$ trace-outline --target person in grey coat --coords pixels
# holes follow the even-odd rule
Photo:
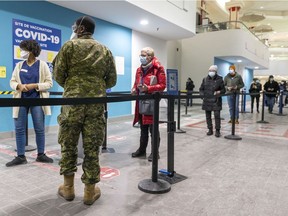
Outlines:
[[[214,112],[215,124],[215,130],[216,128],[215,135],[216,137],[220,137],[221,120],[220,116],[220,112],[222,109],[222,99],[220,95],[225,93],[225,88],[223,78],[219,75],[217,73],[218,68],[217,65],[213,65],[209,67],[208,76],[204,78],[203,79],[202,83],[199,89],[200,93],[203,97],[202,109],[205,110],[206,118],[206,119],[208,130],[207,134],[208,136],[213,135],[213,126],[212,119],[211,115],[213,110]]]

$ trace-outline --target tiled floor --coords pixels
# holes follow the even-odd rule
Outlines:
[[[265,119],[269,124],[257,123],[261,118],[261,113],[240,113],[240,124],[236,125],[235,134],[243,140],[231,140],[223,137],[231,134],[231,124],[227,124],[228,118],[227,104],[222,113],[222,135],[219,139],[214,136],[206,136],[206,126],[204,113],[199,105],[188,108],[189,117],[181,117],[181,129],[187,133],[175,133],[175,171],[179,174],[184,175],[187,179],[171,185],[171,191],[163,194],[151,194],[142,192],[138,188],[138,183],[143,180],[151,178],[151,163],[144,159],[131,158],[131,152],[137,149],[139,141],[139,129],[131,126],[131,117],[109,120],[108,127],[108,147],[113,149],[116,153],[102,153],[100,157],[102,169],[102,179],[99,185],[102,191],[102,197],[91,206],[86,206],[82,203],[83,193],[83,185],[80,179],[82,171],[80,165],[77,173],[75,182],[76,192],[76,197],[74,201],[68,202],[57,196],[57,190],[62,181],[59,171],[60,148],[57,142],[57,131],[51,131],[47,133],[46,153],[54,159],[54,163],[47,165],[35,162],[35,151],[27,152],[28,164],[15,167],[8,168],[4,165],[15,156],[15,138],[0,139],[0,215],[23,216],[36,216],[103,215],[107,216],[148,215],[215,216],[288,216],[288,117],[269,114],[265,111]],[[160,124],[161,139],[159,169],[167,168],[167,129],[165,124]],[[30,142],[33,147],[34,136],[30,135]],[[284,107],[283,114],[287,113],[288,109]],[[150,144],[147,149],[150,153]]]

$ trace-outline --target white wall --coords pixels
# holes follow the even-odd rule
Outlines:
[[[128,2],[137,6],[168,21],[177,25],[192,32],[195,32],[196,26],[196,1],[186,0],[180,1],[170,0],[170,2],[161,0],[162,1],[143,1],[127,0]],[[185,10],[181,9],[181,7],[183,1],[184,5]]]
[[[250,60],[250,61],[267,68],[269,67],[269,51],[267,47],[263,45],[260,41],[256,40],[254,36],[247,32],[240,29],[232,30],[212,32],[199,34],[192,38],[182,40],[182,58],[181,85],[181,89],[185,88],[185,84],[187,77],[191,77],[195,84],[195,89],[199,89],[201,82],[202,78],[207,75],[207,72],[210,65],[214,64],[214,57],[220,58],[229,56],[231,57],[236,56],[234,57],[240,56]],[[241,75],[245,65],[238,64],[237,70]]]
[[[288,60],[271,60],[269,65],[269,69],[267,70],[254,70],[254,75],[257,76],[267,76],[271,75],[288,76]]]

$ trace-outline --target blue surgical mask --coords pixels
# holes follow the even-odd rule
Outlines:
[[[148,63],[147,60],[146,56],[144,57],[145,56],[140,56],[140,61],[142,65],[146,65]]]

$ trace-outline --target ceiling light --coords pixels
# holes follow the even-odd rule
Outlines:
[[[263,5],[262,7],[261,5],[260,9],[264,9]]]
[[[268,25],[258,25],[260,26],[256,26],[253,30],[255,32],[259,32],[257,33],[261,32],[260,33],[266,32],[270,32],[273,31],[272,27]]]
[[[261,21],[265,19],[265,16],[263,14],[249,13],[245,13],[241,18],[240,16],[240,20],[244,22],[256,22]]]
[[[259,69],[259,67],[257,66],[255,66],[254,69]]]
[[[238,63],[242,62],[242,60],[237,60]]]
[[[148,20],[141,20],[140,23],[142,25],[147,25],[149,23]]]

